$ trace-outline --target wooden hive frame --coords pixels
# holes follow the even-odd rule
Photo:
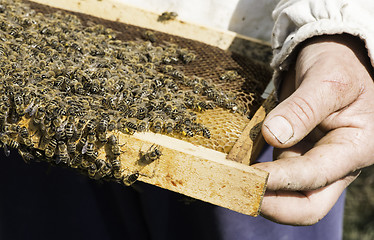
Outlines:
[[[270,96],[266,102],[258,109],[229,154],[220,152],[163,135],[150,132],[127,135],[117,131],[113,131],[121,143],[127,142],[121,148],[121,152],[126,152],[126,159],[121,159],[124,169],[130,174],[135,171],[139,171],[140,175],[139,180],[151,184],[217,205],[248,215],[255,216],[259,214],[262,198],[266,188],[268,173],[250,166],[250,162],[257,154],[263,143],[260,132],[260,125],[273,102]],[[101,18],[153,29],[203,42],[227,50],[234,50],[246,44],[254,43],[268,49],[268,45],[257,40],[239,36],[235,33],[219,31],[179,21],[171,21],[166,24],[157,22],[158,15],[112,1],[82,0],[70,0],[66,1],[50,0],[34,0],[34,2],[54,7],[86,14]],[[140,154],[155,144],[159,145],[162,149],[163,155],[156,161],[143,166],[139,160]],[[99,151],[99,157],[105,158],[105,151]],[[31,127],[27,120],[20,124]],[[34,141],[38,142],[38,136],[34,136]]]

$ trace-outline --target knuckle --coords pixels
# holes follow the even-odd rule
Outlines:
[[[316,113],[313,106],[312,105],[308,100],[303,97],[299,96],[295,96],[289,103],[289,108],[293,113],[295,117],[295,120],[301,123],[304,127],[308,129],[310,124],[310,123],[314,123],[316,118]]]
[[[342,100],[348,96],[351,95],[356,95],[361,91],[362,87],[361,85],[362,85],[360,81],[357,81],[356,77],[352,76],[345,71],[343,70],[341,71],[336,71],[327,76],[323,81],[322,79],[322,88],[327,88],[329,92],[333,96],[337,96],[338,100]],[[341,98],[343,99],[338,99]]]

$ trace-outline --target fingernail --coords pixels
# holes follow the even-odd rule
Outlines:
[[[275,116],[265,123],[265,125],[272,134],[279,142],[283,144],[289,140],[293,135],[294,134],[293,129],[291,125],[284,117],[280,116]]]

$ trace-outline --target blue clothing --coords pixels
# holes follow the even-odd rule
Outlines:
[[[95,181],[68,169],[49,166],[45,163],[36,163],[26,164],[13,151],[7,159],[2,152],[0,156],[2,164],[0,171],[0,239],[36,239],[40,240],[49,239],[60,240],[88,239],[92,240],[121,239],[150,239],[155,240],[211,239],[236,240],[247,239],[272,240],[276,239],[335,240],[342,239],[342,222],[344,199],[344,194],[327,216],[315,225],[306,227],[296,227],[277,224],[260,217],[255,218],[237,213],[205,202],[190,199],[182,195],[140,182],[135,184],[131,187],[125,187],[116,183]],[[268,147],[259,160],[270,160],[272,149]]]

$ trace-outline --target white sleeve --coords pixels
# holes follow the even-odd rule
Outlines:
[[[275,70],[275,74],[274,79],[282,71],[286,70],[291,60],[290,55],[297,45],[307,39],[314,36],[326,34],[334,34],[347,33],[361,38],[365,42],[373,67],[374,65],[374,0],[281,0],[273,12],[273,16],[275,23],[272,36],[273,58],[271,65]]]

